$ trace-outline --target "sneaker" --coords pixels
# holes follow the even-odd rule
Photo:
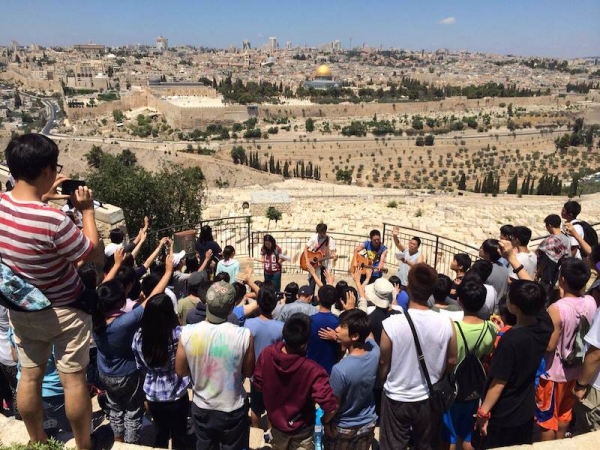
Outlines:
[[[266,444],[270,443],[273,438],[272,436],[271,429],[268,429],[265,433],[264,431],[263,437],[264,441]]]

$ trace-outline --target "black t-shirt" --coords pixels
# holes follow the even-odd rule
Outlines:
[[[549,314],[544,310],[536,316],[538,322],[534,325],[523,327],[514,327],[508,330],[500,339],[491,361],[489,381],[496,379],[508,382],[507,383],[498,401],[491,412],[491,419],[497,426],[508,427],[519,426],[532,419],[534,415],[535,401],[535,393],[534,382],[537,371],[553,331],[553,325]]]
[[[199,256],[199,263],[202,264],[204,260],[206,251],[210,249],[213,253],[212,258],[218,260],[222,260],[222,250],[220,246],[214,241],[209,241],[202,243],[198,240],[195,245],[195,249]]]
[[[369,323],[370,329],[373,334],[375,342],[380,345],[381,336],[383,328],[382,322],[389,317],[394,314],[398,314],[399,312],[395,310],[387,310],[382,308],[376,307],[369,316]]]

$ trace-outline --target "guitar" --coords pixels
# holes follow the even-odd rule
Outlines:
[[[387,273],[389,271],[385,266],[383,269],[379,269],[377,266],[373,266],[373,262],[364,255],[362,255],[358,252],[355,252],[352,260],[350,266],[349,273],[353,273],[358,266],[361,270],[361,274],[366,275],[366,272],[369,268],[375,271],[377,270],[383,273]]]
[[[342,259],[347,257],[345,256],[325,256],[323,252],[319,251],[314,252],[307,250],[305,255],[303,252],[300,257],[300,266],[302,270],[308,270],[308,266],[309,264],[316,269],[321,265],[323,261]]]

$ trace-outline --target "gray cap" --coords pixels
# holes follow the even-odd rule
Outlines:
[[[187,283],[189,288],[196,288],[201,285],[208,280],[208,279],[207,275],[205,271],[196,271],[191,274],[188,279]]]
[[[216,324],[220,324],[226,321],[228,316],[231,312],[235,304],[235,299],[236,295],[235,288],[227,282],[222,281],[213,284],[208,290],[206,296],[206,302],[207,308],[206,313],[206,317],[209,322]]]

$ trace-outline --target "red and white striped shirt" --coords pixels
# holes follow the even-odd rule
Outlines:
[[[93,244],[64,213],[41,202],[23,202],[14,199],[10,193],[0,195],[0,255],[3,263],[10,267],[14,273],[38,288],[43,292],[54,306],[64,306],[76,300],[83,290],[83,285],[77,271],[75,264],[86,256],[93,248]]]

